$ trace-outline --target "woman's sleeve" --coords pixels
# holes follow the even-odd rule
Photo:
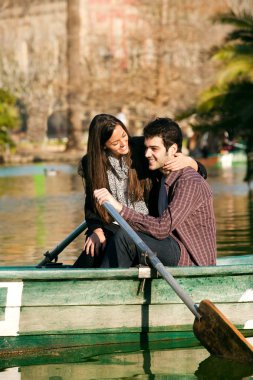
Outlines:
[[[93,198],[92,193],[88,179],[87,174],[87,156],[84,156],[79,167],[79,174],[83,177],[84,183],[85,197],[84,210],[85,218],[89,230],[93,231],[97,228],[102,228],[103,224],[102,220],[94,208]]]
[[[93,231],[98,228],[103,228],[103,222],[99,215],[98,215],[94,209],[93,204],[93,198],[91,192],[88,190],[89,186],[86,186],[86,190],[85,203],[84,207],[85,217],[87,224],[89,230]]]

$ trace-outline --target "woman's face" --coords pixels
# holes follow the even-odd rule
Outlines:
[[[125,131],[120,125],[116,125],[116,126],[111,137],[106,141],[105,146],[112,154],[114,156],[119,159],[122,155],[126,155],[129,152],[128,137],[127,133]]]

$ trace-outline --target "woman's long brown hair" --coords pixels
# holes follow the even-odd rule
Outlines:
[[[95,189],[106,188],[109,190],[109,186],[107,174],[109,163],[106,152],[105,144],[111,137],[116,126],[120,125],[124,130],[130,139],[129,132],[124,124],[120,120],[113,116],[108,114],[99,114],[94,117],[90,124],[87,151],[87,157],[88,161],[87,170],[87,181],[86,186],[90,186],[89,191],[93,194]],[[131,201],[134,202],[142,199],[144,192],[144,182],[139,180],[137,174],[136,169],[132,167],[131,148],[129,145],[129,151],[126,157],[126,162],[129,168],[128,177],[128,195]],[[100,216],[106,223],[110,223],[112,219],[105,209],[96,202],[93,196],[93,206]]]

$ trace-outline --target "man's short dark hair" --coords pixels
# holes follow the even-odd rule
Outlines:
[[[147,124],[144,128],[144,138],[152,138],[157,136],[162,138],[164,145],[167,151],[174,143],[178,145],[178,152],[181,152],[182,146],[182,142],[183,138],[181,129],[177,123],[171,119],[169,118],[156,118],[156,119]]]

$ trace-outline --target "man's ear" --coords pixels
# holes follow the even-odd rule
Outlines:
[[[170,148],[169,147],[170,150],[170,152],[173,156],[176,152],[177,154],[178,148],[178,147],[176,143],[172,144]]]

